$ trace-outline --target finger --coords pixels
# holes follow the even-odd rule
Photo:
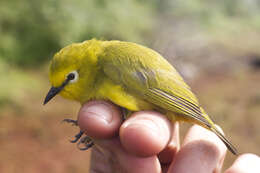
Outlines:
[[[101,172],[112,173],[116,172],[121,173],[142,173],[146,172],[153,173],[161,173],[161,170],[159,161],[157,157],[156,156],[146,157],[140,157],[133,155],[130,153],[125,151],[125,150],[122,146],[118,138],[113,138],[115,139],[102,140],[98,140],[98,145],[95,145],[92,150],[91,159],[91,171],[96,172]]]
[[[180,147],[179,134],[179,123],[177,122],[175,122],[172,127],[172,135],[170,140],[168,144],[165,149],[158,154],[159,161],[160,161],[163,172],[167,172],[168,168],[169,168],[170,164],[173,160],[177,153]]]
[[[177,152],[179,148],[179,126],[178,122],[177,122],[173,124],[172,129],[172,135],[170,140],[168,144],[164,150],[160,152],[158,156],[161,163],[165,164],[170,163],[173,159],[174,156]]]
[[[244,154],[240,156],[239,156],[232,166],[227,170],[226,169],[225,173],[259,173],[260,167],[260,157],[254,154],[252,154],[246,153],[248,154]]]
[[[133,114],[130,118],[125,121],[120,128],[120,139],[122,144],[126,149],[126,150],[139,156],[145,156],[145,157],[149,156],[156,155],[163,150],[168,143],[170,138],[172,129],[171,128],[171,124],[167,118],[163,115],[159,113],[151,111],[140,111],[142,112],[137,112]]]
[[[122,121],[121,118],[121,112],[119,108],[113,104],[108,102],[102,101],[90,101],[82,106],[79,112],[78,117],[78,122],[80,129],[86,132],[88,136],[95,138],[109,138],[114,136],[118,134],[118,130],[120,126]]]
[[[95,144],[92,149],[91,160],[91,171],[96,172],[126,172],[131,172],[142,173],[148,170],[152,173],[160,173],[160,165],[158,160],[156,156],[145,158],[139,158],[126,152],[122,147],[118,138],[113,136],[118,135],[118,129],[121,124],[121,113],[118,107],[110,103],[102,101],[91,101],[84,105],[79,112],[78,122],[81,129],[87,132],[87,134],[95,139]]]
[[[218,137],[213,133],[208,130],[197,125],[194,125],[188,132],[185,138],[182,146],[175,158],[169,169],[169,172],[174,173],[185,173],[190,171],[191,169],[193,173],[204,173],[213,172],[215,173],[220,172],[221,167],[223,163],[224,158],[226,151],[226,147]]]

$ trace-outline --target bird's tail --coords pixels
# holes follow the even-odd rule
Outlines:
[[[223,142],[229,150],[230,151],[235,155],[237,155],[237,153],[238,153],[236,148],[230,143],[232,142],[228,142],[230,141],[219,131],[215,125],[209,129],[216,134]]]
[[[216,134],[223,142],[230,151],[235,155],[237,155],[238,151],[237,153],[237,150],[229,141],[218,128],[214,123],[209,117],[203,109],[204,108],[200,108],[203,114],[203,117],[209,122],[210,126],[205,127],[207,128]]]

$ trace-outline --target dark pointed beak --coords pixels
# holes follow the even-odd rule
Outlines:
[[[45,105],[47,103],[55,96],[69,83],[69,79],[66,79],[62,84],[61,86],[57,87],[51,87],[51,88],[47,94],[47,96],[45,98],[43,105]]]
[[[62,87],[51,87],[51,88],[47,94],[46,96],[43,104],[45,105],[47,103],[55,96],[64,88]]]

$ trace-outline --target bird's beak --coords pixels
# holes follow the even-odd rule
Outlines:
[[[43,104],[45,105],[47,103],[56,95],[64,88],[62,87],[51,87],[49,91],[46,96]]]
[[[57,87],[51,87],[51,88],[47,94],[44,101],[43,105],[45,105],[47,103],[55,96],[69,83],[69,80],[68,80],[64,81],[64,82],[61,86]]]

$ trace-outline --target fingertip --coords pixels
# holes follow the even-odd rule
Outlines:
[[[172,164],[169,169],[170,171],[175,172],[181,173],[182,172],[186,172],[193,169],[193,172],[207,173],[208,172],[219,172],[221,168],[226,151],[225,145],[220,141],[216,135],[208,130],[194,124],[190,129],[185,137],[183,144],[180,150],[177,154]]]
[[[89,102],[84,104],[81,108],[78,114],[78,123],[81,130],[85,131],[85,134],[86,132],[88,136],[95,138],[107,138],[115,136],[118,132],[118,130],[121,124],[122,119],[121,118],[121,112],[119,108],[115,105],[109,102],[103,101],[91,101]]]
[[[260,157],[254,154],[248,153],[247,153],[239,156],[235,161],[232,166],[225,171],[225,173],[255,173],[259,172],[260,168]]]
[[[137,112],[133,114],[130,118],[123,123],[120,129],[120,140],[122,144],[127,151],[136,155],[146,157],[158,154],[166,146],[169,141],[171,134],[171,125],[167,118],[159,113],[150,111],[140,111],[142,112]]]
[[[183,146],[187,144],[195,141],[199,141],[209,145],[212,148],[210,148],[214,154],[215,155],[211,157],[218,157],[225,156],[227,149],[224,143],[218,138],[216,134],[215,134],[209,130],[202,127],[198,125],[193,125],[189,130],[183,141]],[[217,127],[220,131],[220,132],[224,134],[222,130],[218,125]]]

